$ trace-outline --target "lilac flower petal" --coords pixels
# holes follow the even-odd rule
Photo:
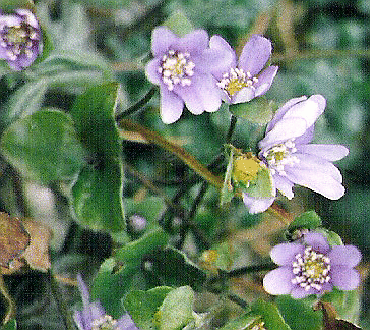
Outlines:
[[[316,232],[310,232],[304,235],[304,240],[306,244],[312,247],[314,251],[319,252],[323,254],[327,254],[330,250],[330,246],[327,241],[326,237],[320,233]]]
[[[160,91],[161,91],[161,104],[160,108],[162,121],[167,124],[170,124],[178,120],[181,116],[182,112],[183,112],[184,102],[180,97],[175,94],[168,91],[167,88],[163,87]]]
[[[14,15],[1,15],[0,18],[0,27],[2,30],[4,26],[7,26],[12,27],[21,25],[22,21],[22,18],[18,16]]]
[[[215,87],[215,83],[214,78],[210,75],[203,75],[203,77],[199,78],[198,77],[194,79],[194,83],[196,83],[199,95],[200,100],[203,105],[203,109],[208,112],[213,112],[219,109],[221,105],[220,93],[219,89]],[[200,80],[197,82],[198,78]]]
[[[151,51],[152,53],[155,57],[160,56],[160,57],[167,53],[170,48],[175,42],[175,41],[180,38],[176,36],[171,30],[166,27],[157,27],[152,31],[151,40]]]
[[[260,72],[263,68],[269,59],[271,55],[272,47],[271,42],[267,39],[261,36],[257,35],[253,35],[248,41],[244,47],[241,55],[239,61],[239,68],[241,68],[246,72],[250,72],[254,76]]]
[[[295,258],[296,255],[304,253],[305,247],[303,244],[295,243],[281,243],[276,245],[275,245],[270,252],[270,256],[273,262],[278,265],[281,266],[291,266],[293,262],[293,261],[297,260]]]
[[[352,245],[334,245],[328,255],[330,259],[332,265],[340,265],[350,267],[354,267],[358,265],[361,260],[362,256],[361,253],[356,246]]]
[[[360,276],[358,272],[352,268],[350,267],[336,265],[334,266],[333,266],[330,273],[331,277],[331,281],[334,286],[341,290],[352,290],[356,288],[357,288],[360,283]]]
[[[99,300],[92,302],[89,305],[89,310],[90,318],[93,320],[98,319],[106,315],[105,311]]]
[[[279,120],[282,119],[286,112],[292,107],[300,102],[304,101],[308,98],[305,96],[301,96],[303,97],[295,98],[294,98],[285,103],[282,107],[279,108],[272,119],[268,124],[266,128],[266,134],[270,131]]]
[[[192,80],[192,85],[185,88],[182,87],[178,88],[175,87],[174,91],[178,94],[185,103],[188,110],[192,113],[196,115],[198,115],[204,112],[204,110],[201,97],[200,97],[198,88],[197,87],[195,81],[198,80],[194,76]]]
[[[296,138],[294,142],[295,142],[296,146],[300,146],[301,145],[310,143],[313,140],[314,136],[314,125],[310,126],[303,135],[297,138]]]
[[[299,299],[303,298],[310,294],[314,294],[317,293],[317,290],[311,287],[309,290],[307,290],[300,286],[296,286],[292,289],[291,294],[291,296],[294,298]]]
[[[161,74],[158,70],[161,64],[161,60],[158,58],[154,58],[148,62],[145,68],[146,77],[152,84],[159,85],[162,83],[162,78]],[[167,88],[166,86],[163,88]]]
[[[243,197],[243,201],[245,205],[249,211],[249,213],[253,214],[260,213],[265,211],[271,206],[275,199],[275,197],[268,199],[258,199],[250,197],[246,194],[244,192]]]
[[[260,141],[258,145],[260,149],[267,149],[271,147],[276,144],[283,143],[289,140],[294,139],[304,134],[308,127],[307,122],[304,118],[288,118],[279,120],[270,131],[266,134],[264,139]]]
[[[341,159],[349,154],[349,149],[343,146],[339,145],[330,145],[314,144],[311,144],[307,145],[301,145],[297,146],[297,151],[301,153],[305,153],[317,156],[329,161],[336,161]]]
[[[269,66],[258,75],[258,81],[254,86],[256,90],[255,91],[255,97],[258,97],[265,94],[269,89],[275,76],[277,72],[278,68],[277,66]]]
[[[291,118],[302,118],[306,120],[307,124],[307,128],[313,125],[317,119],[323,112],[325,108],[326,100],[320,95],[314,95],[306,100],[297,104],[292,107],[285,113],[283,117],[284,119]]]
[[[248,102],[252,100],[256,95],[255,94],[255,90],[252,88],[247,87],[242,89],[238,92],[232,97],[232,104],[235,104]]]
[[[89,304],[89,298],[90,300],[88,289],[84,282],[83,283],[82,276],[79,274],[77,274],[77,278],[78,286],[81,296],[83,305],[83,308],[87,308],[87,307]]]
[[[229,54],[231,60],[230,65],[230,67],[236,67],[237,63],[237,58],[235,52],[226,40],[221,37],[216,35],[217,36],[213,36],[210,38],[209,45],[210,49],[220,52],[230,53]]]
[[[117,319],[117,326],[119,330],[139,330],[135,325],[131,318],[128,314],[124,314],[118,321]]]
[[[345,190],[341,183],[333,178],[330,174],[326,173],[316,172],[309,169],[298,169],[295,167],[287,167],[285,168],[287,175],[287,177],[293,182],[309,188],[318,193],[329,199],[334,200],[341,198],[344,194]]]
[[[276,189],[283,195],[289,199],[292,199],[294,196],[293,189],[294,183],[287,178],[279,175],[273,175],[273,179],[275,183]]]
[[[84,320],[82,312],[78,311],[75,311],[73,314],[73,319],[79,330],[85,330],[87,328],[85,324],[84,325]]]
[[[16,9],[15,12],[21,16],[23,16],[26,21],[26,24],[30,25],[35,28],[39,28],[39,24],[37,19],[36,17],[30,10],[26,9]]]
[[[314,155],[306,154],[294,153],[295,157],[300,161],[298,163],[292,166],[287,166],[287,170],[288,169],[294,168],[294,171],[303,171],[308,170],[314,172],[319,172],[326,175],[331,176],[335,180],[342,183],[342,177],[340,172],[337,167],[330,162],[323,159]]]
[[[330,283],[325,283],[322,285],[322,289],[318,291],[317,289],[311,287],[308,291],[304,288],[300,286],[297,286],[292,290],[291,295],[293,298],[300,299],[306,297],[307,295],[314,294],[319,294],[324,292],[325,291],[331,291],[332,289],[332,284]]]
[[[292,280],[295,276],[292,271],[292,267],[280,267],[269,272],[264,276],[263,281],[263,286],[265,290],[269,293],[274,295],[283,294],[289,294],[293,288]]]
[[[188,34],[181,38],[177,38],[171,46],[173,46],[174,50],[176,50],[180,51],[184,53],[187,52],[192,56],[196,56],[202,52],[208,47],[209,41],[207,32],[203,30],[197,30]]]
[[[225,72],[229,72],[233,58],[233,54],[229,52],[220,50],[212,49],[206,49],[199,55],[191,57],[195,65],[194,71],[202,73],[212,73],[216,79],[221,80]]]

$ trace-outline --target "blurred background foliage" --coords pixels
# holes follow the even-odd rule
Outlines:
[[[322,94],[327,100],[326,112],[316,125],[316,141],[320,143],[338,143],[350,147],[350,155],[339,163],[347,193],[338,201],[330,201],[304,188],[297,188],[295,198],[291,201],[281,198],[277,202],[294,216],[308,210],[315,210],[323,220],[325,227],[338,233],[345,242],[358,245],[364,255],[361,271],[364,278],[361,319],[362,327],[370,329],[370,307],[369,282],[366,277],[370,255],[370,183],[369,174],[370,130],[370,81],[369,76],[370,4],[368,0],[341,1],[325,0],[214,0],[45,0],[35,2],[40,21],[54,48],[44,60],[23,73],[23,80],[19,79],[20,72],[10,73],[5,65],[1,67],[0,98],[0,126],[1,132],[17,118],[36,112],[41,108],[70,111],[76,98],[91,85],[113,80],[120,83],[118,112],[122,112],[141,99],[151,88],[144,75],[144,64],[150,58],[150,31],[176,12],[184,14],[195,28],[206,29],[209,35],[220,34],[239,52],[252,33],[262,34],[271,39],[274,49],[271,63],[279,66],[279,71],[266,97],[282,104],[291,98],[303,95]],[[2,210],[14,215],[31,216],[51,227],[54,233],[51,247],[53,270],[63,282],[81,272],[87,277],[95,275],[101,263],[110,256],[117,243],[125,243],[160,225],[175,236],[173,244],[182,247],[190,258],[198,259],[207,248],[217,250],[222,257],[216,266],[225,270],[266,261],[270,247],[283,237],[284,224],[269,226],[269,215],[249,215],[241,201],[235,199],[229,207],[219,208],[219,191],[212,187],[204,189],[202,181],[175,156],[157,146],[145,143],[136,135],[121,131],[123,160],[126,166],[123,192],[128,231],[110,234],[81,227],[73,221],[68,202],[65,183],[53,180],[44,184],[22,177],[2,158],[0,164],[0,205]],[[147,105],[127,118],[159,133],[170,141],[182,146],[203,164],[210,164],[222,151],[230,121],[230,113],[224,108],[212,114],[192,115],[185,111],[180,120],[170,125],[163,124],[159,115],[159,97],[157,92]],[[47,292],[53,292],[46,275],[31,272],[25,275],[13,276],[6,279],[15,298],[19,302],[18,313],[19,329],[62,329],[56,308],[59,303]],[[233,140],[235,147],[254,151],[255,144],[263,134],[264,127],[239,118]],[[248,277],[233,281],[233,290],[248,300],[261,293],[260,277]],[[184,228],[168,207],[168,201],[187,211],[191,210],[194,200],[200,196],[201,200],[195,212],[187,217],[189,233],[181,243],[176,235]],[[151,284],[142,268],[133,281],[130,274],[123,274],[123,286],[146,289]],[[130,221],[141,215],[146,220],[138,230]],[[180,258],[163,251],[156,256],[161,263],[161,257]],[[67,295],[67,304],[72,305],[78,297]],[[232,305],[229,314],[236,316],[238,309]],[[200,302],[199,310],[207,309],[208,303]],[[281,297],[282,310],[289,303]],[[74,290],[66,284],[65,294]],[[221,173],[226,167],[212,169]],[[170,278],[171,283],[181,284]]]

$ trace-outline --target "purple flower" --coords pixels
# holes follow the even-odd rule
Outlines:
[[[73,317],[73,318],[79,330],[97,330],[101,329],[124,330],[139,330],[134,323],[128,314],[124,314],[119,320],[115,320],[109,315],[107,315],[105,311],[100,302],[101,301],[90,302],[89,292],[80,275],[77,275],[78,285],[81,294],[83,306],[83,311],[75,311]]]
[[[177,121],[181,115],[185,104],[189,111],[197,115],[205,111],[210,112],[216,111],[221,105],[222,100],[211,71],[226,67],[231,62],[231,58],[227,52],[212,50],[209,47],[209,41],[207,33],[201,29],[188,34],[183,37],[179,37],[173,33],[166,27],[158,27],[152,31],[151,50],[154,57],[146,66],[146,73],[148,80],[152,83],[160,86],[161,98],[161,115],[163,122],[168,124]]]
[[[310,144],[314,136],[314,124],[318,117],[323,113],[326,103],[325,99],[320,95],[314,95],[308,98],[304,96],[290,100],[282,107],[278,109],[274,117],[267,126],[265,138],[259,142],[260,153],[259,157],[267,166],[272,174],[273,184],[278,191],[289,199],[294,198],[293,187],[295,183],[307,187],[329,199],[336,200],[343,196],[344,188],[341,183],[342,177],[339,171],[331,162],[339,160],[348,155],[349,151],[346,147],[339,145]],[[263,212],[273,203],[275,196],[268,199],[256,199],[244,194],[242,199],[251,213]]]
[[[277,244],[270,252],[271,259],[280,267],[269,272],[265,275],[263,282],[264,289],[269,293],[274,295],[283,294],[290,294],[295,298],[302,298],[310,294],[321,294],[327,291],[331,291],[333,287],[343,290],[353,290],[360,284],[360,275],[354,268],[361,261],[361,254],[355,245],[329,245],[326,238],[320,233],[314,232],[310,232],[303,236],[303,243],[285,243]]]
[[[14,14],[2,14],[0,11],[0,58],[5,59],[11,68],[15,70],[21,70],[26,67],[31,65],[42,51],[42,35],[37,18],[30,10],[24,9],[17,9]]]
[[[266,93],[270,87],[278,68],[277,66],[269,66],[262,71],[271,55],[272,46],[270,40],[258,35],[253,35],[246,44],[243,49],[238,62],[235,52],[227,42],[221,36],[213,36],[210,40],[210,48],[221,51],[228,52],[232,58],[232,61],[225,71],[223,68],[213,70],[213,73],[218,82],[217,86],[222,90],[225,101],[234,104],[248,102],[254,98],[262,95]]]

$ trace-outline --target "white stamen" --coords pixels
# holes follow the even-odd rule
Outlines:
[[[191,85],[191,81],[190,77],[194,75],[194,70],[195,64],[189,59],[191,55],[187,52],[183,53],[170,49],[168,53],[162,57],[162,65],[158,68],[158,72],[162,74],[162,81],[166,84],[169,91],[173,90],[175,85],[179,85],[183,87],[189,86]]]
[[[322,290],[322,285],[330,281],[330,276],[328,275],[330,270],[330,259],[326,256],[313,250],[311,246],[308,246],[304,252],[304,256],[297,254],[292,264],[293,270],[293,274],[296,275],[292,280],[292,284],[297,284],[301,287],[308,291],[312,288],[318,291]]]

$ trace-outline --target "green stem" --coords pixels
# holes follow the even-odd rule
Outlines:
[[[140,133],[144,139],[146,139],[149,143],[153,143],[170,152],[174,154],[197,173],[211,184],[212,184],[222,190],[223,182],[223,178],[215,175],[208,170],[205,166],[200,163],[190,154],[184,149],[175,144],[168,141],[156,132],[148,129],[142,126],[127,119],[122,118],[119,122],[120,128],[126,129]]]
[[[116,118],[115,118],[117,122],[121,120],[124,117],[130,115],[134,113],[140,109],[147,103],[148,103],[154,94],[156,90],[155,86],[154,88],[153,86],[144,97],[136,103],[123,112],[117,115]]]
[[[236,125],[237,121],[237,117],[233,115],[231,117],[230,126],[227,135],[226,140],[226,144],[230,144],[232,139],[232,136],[234,132]]]
[[[238,277],[239,277],[246,274],[253,273],[257,272],[264,271],[272,270],[276,268],[276,265],[273,263],[270,263],[266,264],[249,266],[244,267],[227,272],[226,272],[225,276],[229,278]]]

